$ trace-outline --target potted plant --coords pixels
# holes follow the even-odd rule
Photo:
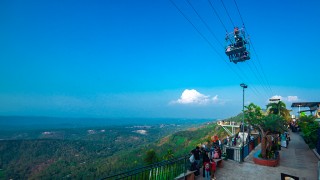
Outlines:
[[[286,128],[286,122],[285,118],[280,115],[279,111],[268,111],[268,113],[264,115],[260,107],[252,103],[247,106],[246,105],[245,116],[245,121],[259,131],[259,132],[261,136],[261,158],[266,160],[269,159],[273,159],[275,152],[270,151],[267,151],[268,147],[267,148],[268,136],[269,136],[273,133],[278,132],[282,132],[287,129]],[[276,114],[273,113],[278,113]]]

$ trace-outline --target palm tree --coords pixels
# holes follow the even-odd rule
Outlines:
[[[290,113],[288,109],[286,108],[286,104],[281,101],[276,102],[272,102],[267,105],[267,110],[268,114],[273,114],[278,115],[284,117],[287,121],[290,120]]]

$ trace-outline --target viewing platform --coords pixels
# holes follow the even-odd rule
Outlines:
[[[245,159],[243,163],[239,163],[231,160],[227,160],[223,162],[224,164],[223,169],[218,167],[215,176],[218,180],[240,180],[257,179],[262,180],[277,179],[281,180],[281,173],[297,177],[301,180],[314,180],[318,179],[318,163],[319,159],[304,141],[302,137],[297,133],[290,133],[291,139],[288,148],[281,148],[280,155],[280,162],[278,166],[274,167],[262,166],[254,164],[253,159],[253,155],[256,151],[260,150],[260,145],[255,148]],[[203,179],[202,174],[198,176],[195,179],[199,180]]]
[[[244,146],[244,148],[235,146],[231,147],[225,146],[227,153],[222,159],[215,159],[218,161],[215,176],[219,180],[223,179],[228,180],[237,180],[242,179],[244,180],[257,179],[261,180],[278,179],[282,180],[289,176],[295,180],[314,180],[318,179],[320,167],[319,158],[315,155],[314,151],[310,149],[303,139],[299,134],[300,133],[290,133],[291,140],[287,148],[282,147],[279,153],[279,158],[277,163],[274,167],[258,165],[254,163],[254,156],[260,149],[260,136],[255,138],[254,140]],[[159,162],[147,166],[136,168],[122,173],[109,176],[101,179],[172,179],[179,179],[199,180],[204,179],[202,173],[204,173],[202,168],[199,169],[200,175],[196,176],[193,171],[190,171],[191,164],[189,160],[190,155],[188,155]],[[242,162],[242,157],[245,157],[244,162]]]

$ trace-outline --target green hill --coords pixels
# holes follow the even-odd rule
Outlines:
[[[225,137],[227,133],[214,122],[203,125],[194,125],[193,128],[181,129],[177,126],[171,126],[151,129],[153,127],[138,127],[138,129],[144,128],[150,135],[145,135],[143,131],[139,134],[135,129],[115,127],[101,131],[86,131],[82,129],[74,129],[70,131],[62,130],[56,130],[55,133],[48,135],[56,135],[65,137],[65,139],[54,139],[57,137],[43,137],[35,139],[21,140],[0,140],[0,179],[58,179],[62,178],[79,179],[95,179],[146,165],[144,161],[147,151],[154,149],[158,162],[168,158],[166,155],[169,150],[174,158],[188,154],[196,146],[210,141],[210,137],[214,135],[221,137]],[[157,138],[160,133],[163,138]],[[106,135],[102,134],[107,131]]]

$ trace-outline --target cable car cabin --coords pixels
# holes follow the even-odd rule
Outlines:
[[[236,27],[233,33],[228,33],[226,36],[227,48],[226,46],[225,52],[226,54],[229,58],[230,62],[234,62],[236,65],[236,63],[245,61],[250,59],[250,54],[247,47],[248,45],[247,41],[245,37],[245,33],[243,29],[240,29]]]

